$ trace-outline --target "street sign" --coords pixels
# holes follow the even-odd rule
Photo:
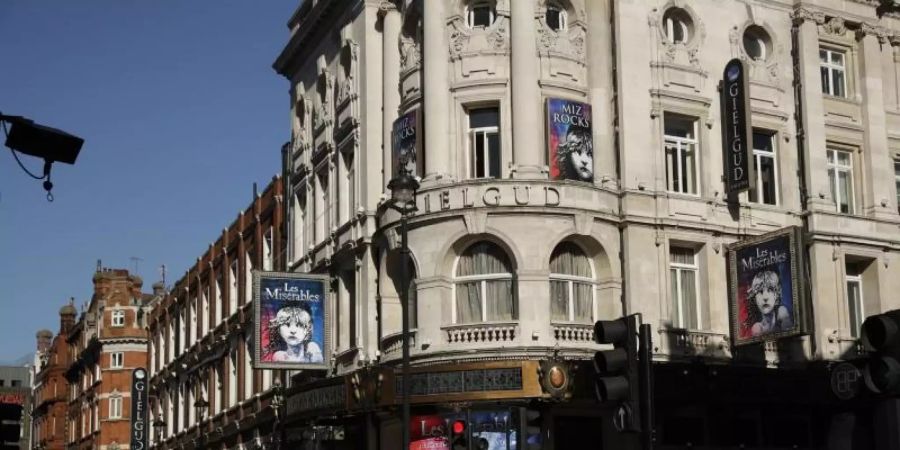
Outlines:
[[[752,149],[753,140],[752,135],[748,76],[742,60],[735,58],[728,62],[723,73],[723,81],[721,96],[722,108],[723,150],[725,165],[726,194],[731,195],[746,190],[755,188],[755,174]]]

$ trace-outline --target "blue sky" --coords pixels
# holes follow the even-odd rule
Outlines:
[[[194,261],[251,200],[254,181],[262,189],[280,169],[280,147],[290,136],[289,83],[270,67],[290,35],[285,24],[301,0],[159,0],[149,1],[115,0],[66,1],[4,0],[0,2],[0,112],[24,116],[85,138],[85,144],[75,165],[54,164],[53,175],[55,202],[47,203],[40,181],[27,178],[4,145],[0,151],[0,361],[11,360],[33,351],[37,329],[58,330],[58,310],[73,296],[79,305],[92,295],[91,278],[99,258],[106,267],[133,269],[145,280],[145,292],[160,278],[159,265],[168,266],[168,285],[182,276]],[[33,171],[41,171],[42,161],[24,155],[22,162]]]

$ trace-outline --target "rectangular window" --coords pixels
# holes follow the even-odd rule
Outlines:
[[[667,190],[671,192],[695,195],[699,194],[697,177],[698,171],[698,159],[699,143],[697,137],[697,119],[667,113],[664,118],[667,185]]]
[[[22,380],[18,380],[14,379],[15,380],[11,380],[11,387],[21,387],[22,383]]]
[[[110,368],[124,368],[124,352],[114,352],[110,354],[111,361]]]
[[[112,316],[111,327],[123,327],[125,324],[125,312],[122,310],[115,310],[112,312]]]
[[[778,185],[775,143],[775,134],[770,132],[754,130],[753,135],[753,143],[754,165],[756,176],[756,189],[749,190],[749,201],[762,204],[774,205],[778,205]]]
[[[671,318],[674,327],[684,329],[700,329],[701,319],[701,310],[699,306],[698,283],[699,267],[696,260],[696,251],[690,248],[678,247],[670,247],[670,269],[672,305]]]
[[[122,417],[122,397],[115,396],[109,398],[109,419],[117,419]]]
[[[499,178],[501,170],[501,157],[499,127],[499,107],[472,109],[468,111],[469,121],[468,143],[469,147],[469,172],[471,178]]]
[[[328,226],[327,220],[328,216],[326,209],[328,202],[328,174],[327,169],[319,172],[316,177],[317,184],[315,188],[314,221],[315,232],[314,239],[314,244],[324,240]]]
[[[863,301],[863,279],[862,272],[857,264],[846,264],[846,279],[847,301],[849,324],[851,337],[858,338],[862,335],[860,333],[862,323],[865,317],[865,310]]]
[[[238,278],[239,272],[237,255],[233,255],[229,274],[230,278],[229,289],[229,296],[228,300],[229,304],[229,316],[233,314],[237,311],[238,295]]]
[[[846,63],[845,52],[826,48],[820,48],[819,52],[822,87],[822,93],[837,97],[846,97],[846,76],[845,78]]]
[[[827,149],[827,163],[830,188],[833,201],[835,202],[837,211],[846,214],[854,214],[854,208],[853,154],[849,151],[831,149]]]
[[[292,262],[298,261],[306,252],[307,245],[305,242],[306,231],[307,204],[306,189],[301,189],[294,199],[294,203],[293,212],[291,216],[293,233],[293,247]]]
[[[270,227],[265,233],[263,237],[263,270],[269,271],[273,270],[274,264],[273,239],[273,231]]]

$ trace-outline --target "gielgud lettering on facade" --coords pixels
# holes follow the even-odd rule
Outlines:
[[[143,450],[147,448],[147,394],[146,389],[147,379],[147,373],[145,368],[138,368],[133,371],[133,376],[131,398],[132,399],[131,418],[130,448],[133,450]]]
[[[509,186],[466,187],[455,189],[448,189],[435,192],[428,192],[420,194],[421,208],[424,212],[428,212],[461,208],[492,206],[559,206],[561,197],[558,189],[550,186],[513,185]]]

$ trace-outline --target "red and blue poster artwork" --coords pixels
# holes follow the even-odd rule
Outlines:
[[[255,349],[254,368],[327,369],[327,363],[324,355],[328,348],[330,332],[326,329],[327,319],[327,305],[326,284],[328,280],[326,276],[297,273],[254,272]]]
[[[803,305],[800,272],[801,251],[798,246],[799,232],[792,227],[734,244],[729,247],[729,262],[732,317],[732,333],[734,345],[738,345],[769,340],[801,333]]]
[[[561,180],[565,179],[588,182],[593,182],[594,177],[593,160],[592,117],[590,104],[565,99],[547,98],[548,142],[550,178],[554,180]]]

